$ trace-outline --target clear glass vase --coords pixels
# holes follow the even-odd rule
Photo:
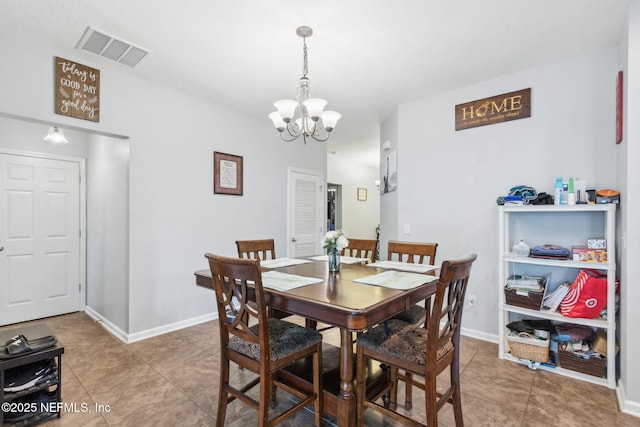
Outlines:
[[[328,261],[329,271],[332,272],[339,272],[340,270],[340,252],[336,249],[329,249],[328,252]]]

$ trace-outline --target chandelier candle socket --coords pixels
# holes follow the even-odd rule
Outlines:
[[[349,242],[340,229],[336,231],[328,231],[322,239],[323,248],[327,250],[329,269],[330,272],[340,272],[340,254],[342,250],[349,246]]]
[[[303,65],[302,76],[299,81],[296,93],[298,100],[278,100],[274,104],[278,111],[272,112],[269,117],[285,142],[292,142],[302,135],[305,145],[308,137],[321,142],[326,141],[329,137],[331,131],[335,128],[337,122],[342,115],[334,111],[323,111],[328,101],[318,98],[311,98],[310,80],[307,76],[308,72],[308,66],[306,38],[311,36],[313,32],[311,28],[306,26],[301,26],[296,30],[296,34],[303,39]]]

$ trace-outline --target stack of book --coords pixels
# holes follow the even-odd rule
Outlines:
[[[511,275],[507,280],[505,288],[510,290],[527,291],[543,291],[546,283],[547,277],[539,276],[517,275]]]
[[[570,289],[571,283],[565,282],[560,284],[556,290],[545,295],[542,302],[542,309],[546,311],[556,312],[560,304]]]

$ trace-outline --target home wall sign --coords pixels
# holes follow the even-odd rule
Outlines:
[[[498,123],[530,117],[531,113],[530,94],[532,89],[525,89],[478,100],[461,104],[455,106],[455,131],[476,127]]]
[[[55,113],[76,118],[97,122],[99,122],[100,86],[100,71],[96,69],[59,57],[55,57]]]

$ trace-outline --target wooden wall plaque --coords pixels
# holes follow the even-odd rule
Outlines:
[[[63,115],[96,122],[99,122],[100,86],[100,71],[96,69],[59,57],[55,57],[55,113]]]
[[[471,128],[525,118],[531,117],[531,102],[530,98],[531,88],[521,90],[461,104],[455,106],[455,131]]]

